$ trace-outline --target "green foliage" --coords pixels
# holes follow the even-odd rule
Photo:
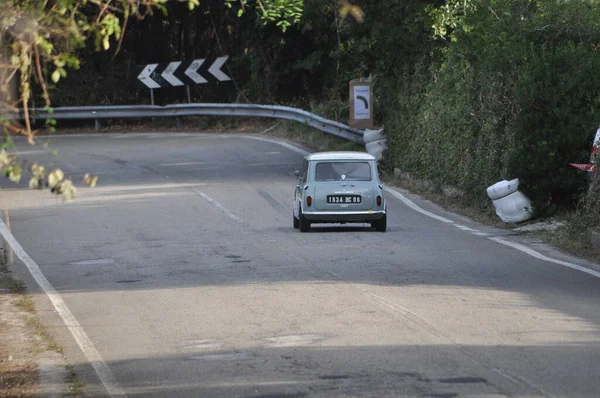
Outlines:
[[[467,15],[475,10],[477,1],[475,0],[449,0],[439,7],[432,6],[428,6],[427,10],[433,22],[432,27],[435,37],[446,38],[452,35],[450,34],[458,28],[466,32],[470,31],[470,26],[465,21]]]
[[[574,235],[584,237],[589,235],[588,229],[591,229],[597,232],[600,232],[600,173],[596,172],[594,173],[589,173],[590,187],[586,194],[582,196],[568,226],[569,232]],[[596,158],[596,171],[600,165],[600,158]]]
[[[34,132],[30,125],[28,108],[32,99],[32,80],[35,75],[46,107],[50,107],[50,95],[47,80],[55,84],[67,77],[67,68],[79,68],[81,63],[78,49],[84,48],[89,39],[93,42],[95,49],[107,51],[112,47],[118,52],[124,39],[125,28],[130,18],[140,20],[152,15],[155,9],[166,13],[168,8],[167,0],[109,0],[105,1],[89,0],[58,0],[50,1],[28,0],[4,0],[0,6],[0,50],[3,55],[7,53],[11,64],[5,65],[0,62],[0,114],[10,111],[17,105],[24,109],[25,127],[4,119],[0,121],[9,131],[25,135],[33,143]],[[219,0],[224,4],[231,8],[233,4],[240,5],[241,16],[248,7],[255,8],[264,24],[273,23],[283,31],[300,21],[303,11],[303,0],[265,0],[254,2],[250,5],[248,0]],[[200,5],[200,0],[179,0],[176,5],[185,5],[188,13]],[[10,89],[16,74],[21,82],[16,99]]]
[[[0,116],[0,125],[6,132],[24,135],[33,145],[35,132],[31,125],[29,108],[35,101],[34,93],[40,95],[47,110],[51,112],[50,90],[55,86],[49,86],[48,82],[56,84],[67,79],[67,68],[79,69],[81,65],[82,55],[81,49],[92,42],[96,51],[106,51],[116,47],[115,56],[119,51],[125,38],[125,28],[130,19],[143,20],[159,9],[166,18],[168,7],[167,0],[53,0],[49,1],[27,0],[5,0],[0,5]],[[303,11],[303,0],[263,0],[252,4],[264,24],[273,23],[282,31],[299,22]],[[71,180],[67,179],[60,170],[54,170],[48,176],[47,186],[68,201],[74,197],[76,190]],[[18,183],[22,176],[22,163],[4,150],[9,147],[6,140],[0,153],[0,168],[11,181]],[[32,175],[28,186],[33,189],[44,188],[45,169],[34,164],[29,170]],[[186,14],[181,14],[189,20],[189,13],[201,4],[199,0],[179,0],[175,5],[175,11],[180,4],[186,6]],[[18,108],[22,108],[25,121],[24,126],[6,116]],[[97,185],[97,178],[86,174],[84,182],[91,186]],[[46,121],[46,127],[51,131],[55,131],[56,121],[51,119]],[[241,16],[248,5],[248,0],[240,0]],[[230,8],[234,2],[230,0],[219,0]],[[9,59],[9,64],[4,61],[4,55]],[[12,89],[18,83],[17,90]]]
[[[263,24],[274,23],[284,32],[293,25],[299,23],[302,17],[304,4],[304,0],[263,0],[257,2],[256,8],[261,20]],[[240,4],[241,8],[237,11],[237,16],[241,17],[249,6],[249,0],[225,0],[225,3],[228,8],[232,8],[235,5]]]
[[[523,190],[531,197],[538,212],[552,211],[555,206],[572,204],[585,187],[585,177],[567,164],[583,161],[589,150],[593,134],[599,122],[597,116],[600,103],[600,54],[596,47],[600,37],[600,13],[596,3],[584,1],[564,2],[559,0],[539,2],[524,0],[507,2],[498,0],[480,0],[469,2],[447,2],[442,8],[428,10],[434,18],[435,34],[450,39],[428,71],[423,69],[414,77],[420,84],[403,83],[402,101],[391,119],[401,121],[404,127],[385,130],[393,136],[390,153],[396,166],[442,185],[454,185],[465,191],[471,200],[484,204],[487,200],[484,189],[500,179],[520,178]],[[453,3],[464,7],[448,8]]]
[[[137,103],[148,93],[137,88],[134,65],[180,59],[195,59],[211,53],[231,55],[228,64],[236,85],[193,87],[193,96],[197,101],[216,102],[248,101],[292,104],[306,108],[325,103],[319,112],[343,122],[347,121],[348,80],[373,76],[376,123],[384,126],[389,146],[386,163],[442,186],[453,185],[465,192],[467,201],[490,207],[485,188],[501,179],[520,178],[523,190],[533,198],[537,212],[551,211],[555,206],[573,203],[586,187],[585,175],[568,166],[568,162],[584,162],[588,156],[600,104],[600,2],[596,0],[444,0],[339,1],[335,0],[219,0],[168,2],[160,0],[108,2],[124,12],[100,11],[95,1],[77,9],[75,31],[58,37],[48,34],[50,26],[60,31],[71,24],[66,17],[82,0],[61,1],[55,12],[46,12],[42,2],[9,0],[11,5],[20,4],[40,20],[42,28],[34,34],[37,48],[13,37],[9,48],[11,68],[18,75],[36,74],[36,48],[42,60],[43,76],[58,83],[56,90],[59,105],[101,105]],[[184,97],[180,89],[156,91],[157,103],[179,102]],[[18,26],[19,12],[0,12],[3,25]],[[104,51],[91,56],[89,49],[96,47],[102,50],[108,46],[122,48],[117,57]],[[22,103],[31,103],[29,81],[21,83]],[[65,76],[67,69],[81,66],[82,70]],[[43,85],[33,86],[46,100]],[[127,16],[132,20],[128,30],[122,29]],[[153,42],[153,46],[139,46],[140,40]],[[200,7],[200,12],[190,12],[190,7]],[[47,127],[54,128],[55,121],[49,121]],[[85,182],[96,184],[89,175]]]

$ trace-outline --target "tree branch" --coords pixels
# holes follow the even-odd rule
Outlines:
[[[37,77],[43,92],[43,97],[45,101],[46,106],[50,108],[51,104],[46,82],[41,69],[41,63],[40,58],[39,49],[37,45],[33,45],[34,49],[35,57],[35,62]]]
[[[112,56],[111,61],[114,61],[122,46],[122,42],[123,42],[130,14],[129,5],[128,5],[126,9],[124,11],[124,19],[123,26],[121,32],[114,55]]]

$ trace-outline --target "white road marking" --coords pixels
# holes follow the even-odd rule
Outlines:
[[[453,221],[443,217],[430,212],[422,208],[417,205],[412,201],[402,194],[388,187],[384,187],[384,190],[390,193],[409,207],[416,211],[429,217],[448,224],[453,224]]]
[[[290,144],[262,137],[251,136],[247,135],[243,135],[240,137],[262,141],[263,141],[275,144],[282,146],[297,153],[305,156],[311,153],[307,151]]]
[[[203,198],[215,207],[220,210],[228,216],[234,220],[239,221],[241,222],[242,220],[222,205],[214,199],[202,192],[195,190],[192,191]]]
[[[70,262],[69,265],[95,265],[110,264],[114,264],[116,260],[112,259],[97,259],[93,260],[87,260],[75,262]]]
[[[13,236],[4,222],[0,219],[0,232],[6,241],[11,247],[15,253],[27,267],[30,273],[40,287],[48,297],[81,350],[94,369],[107,392],[112,397],[122,397],[126,396],[124,392],[117,383],[109,368],[82,327],[71,312],[62,298],[49,282],[37,264],[26,252]]]
[[[473,228],[459,224],[454,224],[456,227],[464,231],[469,232],[474,235],[479,236],[489,236],[489,234],[487,233],[485,233]]]
[[[598,278],[600,278],[600,272],[593,270],[568,262],[551,258],[544,255],[538,252],[533,249],[521,244],[513,242],[508,241],[498,237],[490,237],[488,239],[506,246],[513,248],[529,255],[540,260],[549,262],[567,267],[576,270],[580,271]]]
[[[550,258],[524,245],[507,241],[496,237],[488,237],[488,239],[523,252],[543,261],[565,266],[572,269],[580,271],[598,278],[600,278],[600,272],[596,271],[571,263]],[[459,228],[464,227],[454,223],[452,220],[437,215],[422,208],[402,194],[388,187],[384,187],[384,191],[388,192],[412,209],[422,214],[447,224],[454,224]],[[259,140],[276,144],[287,148],[302,155],[306,155],[311,153],[296,147],[290,144],[260,137],[248,136],[242,136],[242,137]],[[484,237],[489,236],[489,234],[474,230],[470,232],[475,235]]]
[[[472,232],[476,232],[477,230],[474,229],[460,224],[455,224],[456,227],[464,231]]]

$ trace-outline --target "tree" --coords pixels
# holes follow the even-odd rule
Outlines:
[[[42,92],[42,98],[46,107],[51,107],[48,77],[53,84],[66,76],[67,67],[78,68],[81,62],[74,52],[85,45],[87,39],[92,38],[97,50],[115,48],[115,53],[119,51],[129,19],[133,18],[142,19],[156,11],[166,13],[165,0],[6,0],[0,8],[0,47],[1,51],[0,82],[0,124],[10,132],[25,135],[31,143],[35,134],[31,128],[29,120],[29,105],[32,99],[32,77],[36,80]],[[238,16],[242,16],[248,8],[254,8],[264,23],[273,22],[283,30],[300,20],[303,10],[303,0],[260,0],[250,5],[249,0],[223,0],[228,7],[239,6]],[[20,126],[5,116],[16,111],[19,106],[24,110],[24,126]],[[175,0],[187,4],[191,11],[199,5],[199,0]],[[16,90],[10,85],[16,82],[18,76],[18,86]]]
[[[597,44],[600,39],[600,1],[524,0],[448,0],[438,7],[428,7],[435,34],[442,45],[434,54],[436,58],[424,75],[424,81],[404,103],[415,105],[402,112],[396,112],[396,120],[402,120],[403,125],[385,130],[390,137],[388,144],[396,167],[442,186],[451,185],[459,187],[469,202],[489,206],[485,188],[501,179],[520,178],[520,189],[532,199],[534,209],[540,214],[549,214],[559,207],[572,205],[585,187],[585,176],[569,166],[569,162],[580,161],[589,155],[590,137],[597,127],[600,98],[600,79],[597,72],[600,59]]]
[[[10,134],[19,134],[25,136],[29,143],[33,143],[36,132],[32,128],[30,121],[30,105],[34,99],[32,87],[33,80],[37,83],[45,107],[51,112],[51,87],[67,75],[67,68],[79,68],[81,62],[75,51],[83,47],[91,39],[97,51],[113,49],[115,55],[120,49],[128,22],[131,18],[142,19],[156,12],[166,13],[166,5],[169,0],[4,0],[0,6],[0,124],[8,138]],[[239,7],[237,14],[241,16],[249,9],[254,9],[264,23],[274,23],[283,31],[300,20],[303,10],[303,0],[260,0],[253,2],[246,0],[223,0],[229,8]],[[26,166],[31,175],[30,186],[36,189],[46,185],[69,200],[75,191],[71,181],[64,178],[62,171],[56,170],[48,175],[46,184],[41,183],[47,177],[44,168],[35,164]],[[1,149],[0,164],[5,174],[13,181],[18,182],[21,178],[22,163],[5,151],[11,144],[7,138]],[[174,0],[186,3],[191,11],[200,4],[198,0]],[[24,125],[19,124],[15,116],[22,108]],[[96,179],[88,176],[86,183],[95,185]],[[47,125],[52,131],[55,121],[48,120]]]

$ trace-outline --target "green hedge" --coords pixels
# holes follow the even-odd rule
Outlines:
[[[586,162],[594,132],[600,122],[600,52],[597,47],[600,40],[598,7],[588,1],[563,2],[558,0],[540,2],[480,0],[464,18],[461,26],[454,30],[448,43],[435,59],[430,59],[429,68],[415,69],[405,74],[396,94],[397,102],[385,121],[390,143],[390,154],[393,165],[441,185],[453,185],[465,191],[470,200],[486,202],[485,188],[501,179],[520,178],[522,190],[533,199],[535,211],[542,212],[573,203],[586,185],[585,173],[568,166],[568,162]]]

